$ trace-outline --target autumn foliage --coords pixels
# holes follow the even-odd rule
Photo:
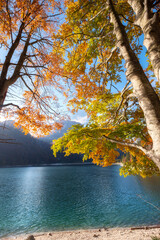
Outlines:
[[[62,1],[46,0],[2,0],[0,3],[0,41],[2,54],[6,57],[1,59],[0,70],[0,101],[1,113],[5,114],[5,117],[13,115],[15,119],[15,126],[21,127],[26,134],[29,132],[37,136],[41,136],[47,134],[53,130],[61,127],[60,121],[64,118],[57,106],[57,95],[56,91],[58,90],[63,92],[63,88],[60,82],[60,76],[63,71],[61,67],[62,60],[60,51],[57,53],[55,49],[54,42],[55,34],[61,19],[62,11],[61,7]]]
[[[61,138],[53,142],[52,150],[55,156],[58,151],[63,151],[68,155],[71,153],[82,153],[85,159],[92,159],[94,163],[103,166],[108,166],[115,162],[119,154],[119,149],[123,152],[125,157],[129,153],[129,157],[124,159],[124,165],[121,171],[124,175],[133,174],[139,174],[143,176],[147,176],[159,172],[158,168],[151,159],[150,155],[153,145],[153,140],[150,135],[146,123],[146,114],[139,103],[140,95],[135,90],[135,82],[134,73],[137,79],[140,75],[136,74],[135,70],[126,76],[125,75],[124,61],[127,57],[122,48],[126,47],[131,64],[138,64],[136,69],[140,69],[144,76],[143,77],[156,98],[160,96],[158,79],[156,79],[153,71],[153,67],[147,53],[145,57],[144,54],[145,49],[142,42],[143,29],[136,24],[136,16],[128,0],[108,1],[79,1],[68,0],[66,3],[66,14],[67,16],[58,33],[60,48],[63,48],[65,56],[63,66],[70,85],[70,89],[74,87],[74,95],[67,93],[69,97],[69,106],[72,108],[73,112],[82,109],[86,111],[89,121],[86,126],[78,125],[73,127]],[[155,11],[159,12],[159,6],[156,1],[151,2],[150,9],[151,16]],[[123,35],[116,35],[116,26],[119,32],[125,33],[125,42],[123,42],[120,49],[118,43],[124,40]],[[146,60],[141,66],[138,60],[142,61],[142,58]],[[117,37],[121,38],[118,42]],[[148,90],[147,96],[150,96]],[[131,74],[134,77],[130,78]],[[127,62],[125,66],[127,69]]]

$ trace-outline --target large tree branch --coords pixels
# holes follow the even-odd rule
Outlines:
[[[15,40],[10,49],[11,50],[9,50],[4,63],[3,66],[0,78],[0,91],[3,86],[6,80],[7,72],[10,65],[10,62],[15,50],[17,47],[21,39],[22,32],[24,28],[24,22],[22,22],[20,26],[19,31]]]
[[[156,93],[150,83],[135,53],[131,47],[125,28],[120,20],[118,13],[117,13],[112,0],[108,0],[108,5],[110,12],[111,19],[111,23],[113,23],[114,29],[114,33],[116,37],[117,41],[117,46],[119,47],[121,54],[125,60],[126,74],[127,79],[130,80],[133,86],[133,92],[136,96],[139,104],[144,114],[145,119],[149,135],[151,136],[153,142],[152,155],[150,151],[150,156],[160,169],[160,140],[159,142],[160,136],[160,101]],[[148,157],[149,153],[145,151]],[[139,2],[137,1],[131,1],[134,2]]]
[[[8,14],[9,20],[9,25],[10,31],[11,41],[13,45],[13,39],[12,28],[12,24],[10,12],[8,1],[8,0],[6,2],[6,9]]]
[[[156,164],[159,169],[160,169],[160,167],[159,158],[158,158],[154,155],[154,151],[153,148],[152,148],[148,150],[140,145],[139,145],[135,143],[129,143],[121,141],[114,139],[112,139],[104,135],[102,136],[107,139],[109,141],[113,143],[115,143],[121,145],[125,147],[129,147],[138,149],[140,150],[149,158]]]
[[[24,60],[26,59],[26,55],[29,44],[30,39],[31,35],[29,34],[25,44],[22,52],[19,58],[19,60],[15,68],[14,72],[12,76],[7,82],[9,86],[16,82],[16,81],[19,77],[21,68],[23,67]]]
[[[147,154],[149,151],[141,146],[141,145],[135,143],[131,143],[125,142],[110,138],[104,135],[102,136],[105,138],[109,141],[113,143],[114,143],[127,147],[137,148],[138,149],[145,153],[147,156]]]
[[[128,2],[131,6],[133,10],[136,14],[138,20],[139,15],[140,15],[144,8],[143,0],[138,0],[134,1],[132,0],[128,0]]]
[[[144,34],[144,45],[147,49],[150,61],[153,67],[154,73],[160,85],[160,17],[157,11],[152,11],[152,2],[149,0],[144,0],[142,1],[138,0],[134,1],[132,0],[128,0],[128,2],[131,6],[136,15],[136,24],[140,26]]]

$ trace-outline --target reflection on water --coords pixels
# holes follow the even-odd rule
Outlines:
[[[93,166],[58,166],[56,167],[40,167],[10,168],[0,169],[0,232],[1,236],[8,234],[14,234],[27,232],[55,230],[81,228],[125,226],[137,225],[154,224],[160,223],[160,216],[157,209],[143,201],[138,195],[141,195],[145,200],[150,202],[160,208],[160,177],[155,177],[143,179],[139,177],[132,176],[125,178],[119,176],[119,167],[115,166],[104,168]]]

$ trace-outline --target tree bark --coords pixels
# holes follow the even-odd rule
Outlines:
[[[147,49],[149,56],[154,72],[155,75],[160,85],[160,18],[158,13],[152,11],[152,7],[151,2],[150,0],[128,0],[128,2],[131,6],[136,15],[136,25],[140,26],[144,34],[144,40],[143,44]]]
[[[120,20],[120,19],[113,5],[112,0],[108,0],[108,4],[110,12],[111,21],[114,27],[114,33],[116,37],[117,41],[117,46],[120,50],[121,54],[125,60],[126,74],[127,80],[132,81],[133,89],[134,93],[138,100],[139,104],[142,109],[145,118],[148,131],[151,137],[153,142],[153,148],[149,151],[144,153],[153,160],[160,170],[160,102],[158,97],[150,83],[143,70],[141,66],[137,57],[131,47],[124,27]]]
[[[10,62],[14,53],[14,52],[16,49],[21,39],[23,28],[24,30],[24,24],[23,21],[20,27],[16,38],[9,50],[9,51],[5,59],[0,77],[0,110],[2,109],[1,106],[3,105],[7,92],[9,85],[9,83],[7,79],[7,75],[10,64]]]

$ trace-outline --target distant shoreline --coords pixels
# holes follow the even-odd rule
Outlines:
[[[83,163],[59,163],[47,164],[31,165],[13,165],[15,166],[10,165],[4,166],[0,166],[0,168],[7,168],[22,167],[41,167],[54,166],[52,167],[56,166],[54,167],[59,166],[88,166],[86,165],[99,166],[91,162],[85,162]],[[123,166],[123,164],[121,163],[115,163],[110,166]]]
[[[88,162],[84,163],[59,163],[45,164],[30,165],[14,165],[14,166],[12,165],[0,166],[0,168],[7,168],[22,167],[40,167],[55,166],[76,166],[89,165],[93,165],[97,166],[96,165],[92,163],[87,163]]]
[[[21,240],[26,240],[29,236],[33,235],[35,240],[74,240],[81,239],[85,240],[92,239],[105,240],[103,239],[112,240],[123,240],[127,239],[132,240],[151,240],[151,237],[160,237],[160,228],[155,226],[156,227],[152,226],[154,227],[149,229],[145,226],[144,229],[137,229],[138,227],[136,229],[129,227],[108,228],[90,229],[86,229],[62,231],[57,231],[45,232],[29,234],[25,234],[14,236],[0,238],[3,240],[14,240],[12,239]]]

